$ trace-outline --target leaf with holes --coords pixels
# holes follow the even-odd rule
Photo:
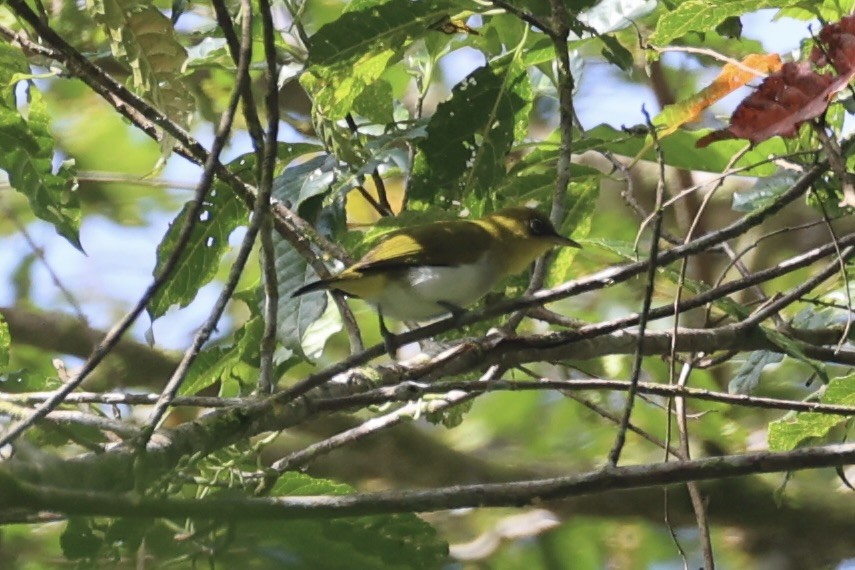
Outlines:
[[[513,53],[501,60],[475,70],[453,89],[451,99],[439,105],[427,128],[427,137],[419,142],[410,191],[410,198],[431,203],[434,199],[438,188],[451,188],[450,196],[460,198],[473,191],[479,198],[488,195],[504,177],[506,170],[505,159],[521,126],[527,123],[532,101],[531,87],[525,68]]]
[[[153,296],[147,307],[150,318],[154,320],[161,316],[173,305],[183,308],[193,300],[201,287],[213,279],[219,268],[219,262],[229,247],[228,238],[235,229],[247,220],[248,214],[244,205],[223,183],[216,182],[203,203],[188,240],[181,250],[178,261],[167,281]],[[174,219],[157,249],[157,261],[153,274],[158,276],[179,245],[179,236],[194,205],[193,201],[185,204],[178,216]]]
[[[358,96],[378,79],[391,63],[398,60],[397,55],[414,40],[425,35],[442,33],[429,28],[433,24],[455,14],[459,9],[452,0],[429,0],[414,2],[407,0],[390,0],[385,2],[372,0],[352,3],[338,19],[323,26],[311,38],[307,69],[300,82],[312,94],[316,112],[329,119],[336,120],[345,116]]]

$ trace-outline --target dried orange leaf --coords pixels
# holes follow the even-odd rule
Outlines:
[[[663,110],[654,120],[654,125],[661,128],[658,134],[660,138],[671,134],[684,124],[696,120],[700,113],[716,102],[753,79],[780,70],[782,63],[779,54],[751,54],[744,58],[740,65],[733,63],[728,63],[723,67],[721,72],[711,84],[696,94],[675,104],[666,106]]]

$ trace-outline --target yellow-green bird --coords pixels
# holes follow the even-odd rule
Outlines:
[[[503,209],[479,219],[436,222],[402,229],[390,233],[355,263],[334,277],[309,283],[296,290],[293,297],[317,290],[338,290],[350,296],[361,298],[376,307],[380,318],[380,327],[388,352],[393,352],[394,338],[385,325],[383,317],[388,316],[400,320],[424,321],[449,313],[456,315],[481,298],[505,277],[521,272],[544,253],[556,246],[582,247],[576,242],[559,234],[547,216],[537,210],[526,207],[513,207]]]

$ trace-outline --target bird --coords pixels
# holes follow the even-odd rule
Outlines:
[[[478,219],[467,220],[439,221],[400,229],[387,235],[359,260],[335,276],[307,283],[293,292],[292,297],[320,290],[332,290],[363,299],[376,308],[379,317],[380,329],[387,352],[394,356],[396,345],[394,336],[386,327],[384,316],[403,321],[426,321],[448,314],[458,317],[506,277],[522,272],[538,258],[554,247],[582,247],[579,243],[558,233],[548,216],[533,208],[523,206],[504,208]]]

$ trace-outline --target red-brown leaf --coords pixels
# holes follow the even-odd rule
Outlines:
[[[775,136],[795,138],[802,123],[822,115],[835,94],[846,86],[855,75],[855,16],[849,16],[836,23],[825,26],[819,34],[820,46],[814,48],[808,62],[784,64],[780,71],[769,75],[761,84],[756,91],[747,97],[736,109],[727,128],[710,133],[696,142],[696,147],[704,147],[716,141],[737,138],[748,139],[753,145]],[[830,65],[836,73],[822,73],[815,70],[812,65],[823,66]]]

